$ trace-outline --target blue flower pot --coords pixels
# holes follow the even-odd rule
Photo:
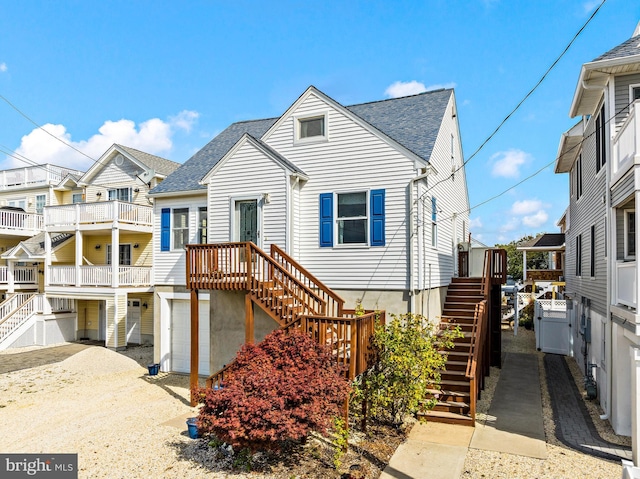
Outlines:
[[[158,363],[154,364],[148,365],[148,369],[149,373],[150,376],[154,376],[158,374],[159,372],[159,366],[161,366]]]
[[[192,439],[196,439],[200,436],[199,435],[196,422],[197,418],[193,417],[195,418],[188,418],[186,422],[187,424],[189,437]]]

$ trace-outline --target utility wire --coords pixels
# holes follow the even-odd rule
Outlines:
[[[503,126],[534,92],[543,82],[549,74],[555,67],[591,21],[595,16],[607,0],[602,1],[587,20],[577,32],[561,53],[555,60],[538,81],[519,102],[506,116],[493,131],[467,159],[449,175],[435,183],[424,192],[422,196],[439,184],[451,178],[477,155],[498,132]]]

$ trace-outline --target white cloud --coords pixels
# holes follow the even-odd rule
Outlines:
[[[108,120],[99,128],[98,132],[86,140],[74,141],[64,125],[58,124],[47,124],[42,127],[46,132],[41,129],[37,128],[22,137],[20,146],[15,150],[18,154],[38,163],[51,163],[62,166],[84,169],[88,168],[93,163],[90,159],[52,137],[53,135],[96,160],[114,143],[122,144],[148,153],[166,156],[173,149],[172,137],[176,130],[184,130],[189,132],[199,115],[196,111],[183,111],[166,121],[156,118],[150,119],[137,125],[134,121],[125,119],[114,121]],[[18,166],[24,166],[24,162],[9,157],[2,167],[6,168]]]
[[[542,202],[536,199],[534,200],[527,200],[517,201],[513,203],[511,210],[512,214],[519,215],[527,215],[540,210],[543,206]]]
[[[522,221],[523,225],[532,228],[538,228],[544,224],[548,219],[548,215],[544,210],[540,210],[532,215],[522,217]]]
[[[453,88],[457,85],[455,83],[435,84],[427,86],[424,83],[414,80],[406,82],[397,81],[392,84],[385,90],[385,94],[390,98],[395,98],[413,95],[429,91],[445,88]]]
[[[6,64],[7,63],[2,62],[1,64],[0,62],[0,72],[5,72],[9,69],[8,68]]]
[[[470,229],[477,228],[482,228],[483,225],[480,218],[479,217],[477,218],[471,218],[470,220],[469,227]]]
[[[424,83],[418,82],[414,80],[407,82],[396,81],[385,90],[386,95],[391,98],[395,98],[417,94],[425,92],[426,90]]]
[[[583,3],[584,14],[589,13],[597,7],[601,2],[601,0],[590,0]]]
[[[498,152],[491,156],[490,160],[493,162],[492,175],[508,178],[518,178],[520,175],[520,167],[522,166],[530,160],[530,155],[522,150],[514,149],[510,149],[510,150]]]
[[[519,225],[520,223],[519,219],[514,217],[511,217],[507,222],[500,227],[500,233],[504,233],[515,230]]]

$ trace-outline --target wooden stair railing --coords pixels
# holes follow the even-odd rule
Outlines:
[[[284,267],[295,277],[309,288],[317,293],[327,304],[327,309],[326,311],[328,316],[341,317],[345,302],[342,298],[303,267],[283,250],[273,243],[270,248],[270,253],[272,258]]]

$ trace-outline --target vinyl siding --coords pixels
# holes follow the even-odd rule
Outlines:
[[[630,101],[629,86],[633,84],[640,84],[640,73],[636,74],[626,75],[615,77],[615,112],[617,113],[615,121],[616,131],[620,128],[626,119],[630,110],[629,105]]]
[[[104,167],[99,171],[90,179],[90,183],[86,188],[86,202],[104,201],[108,200],[107,190],[111,189],[129,187],[132,189],[132,201],[134,203],[146,206],[150,205],[147,199],[147,193],[149,189],[146,184],[136,178],[136,175],[142,173],[143,169],[125,157],[122,165],[116,165],[114,161],[115,156],[106,163]],[[99,190],[102,194],[99,198],[96,194]],[[139,189],[137,193],[133,191],[135,189]]]
[[[166,208],[189,208],[189,231],[190,243],[197,243],[197,219],[199,207],[207,207],[207,199],[205,194],[196,196],[163,198],[156,198],[154,202],[153,256],[155,284],[170,285],[186,285],[186,254],[183,249],[166,251],[160,251],[160,229],[161,209]],[[208,223],[208,235],[210,239],[212,234],[211,221]]]
[[[590,119],[586,127],[582,152],[582,171],[583,193],[580,199],[576,201],[574,187],[570,201],[570,209],[571,225],[566,234],[566,263],[565,272],[568,290],[591,300],[591,309],[606,316],[607,271],[605,253],[605,240],[604,221],[606,206],[602,199],[607,193],[605,168],[601,170],[596,177],[595,134],[595,116]],[[595,270],[595,278],[590,278],[590,253],[591,225],[595,225],[595,253],[596,259]],[[576,277],[576,255],[575,251],[576,237],[582,234],[582,277]],[[575,182],[576,165],[574,164],[570,177]]]
[[[36,196],[42,195],[46,196],[45,206],[56,205],[57,203],[56,195],[52,194],[52,190],[48,187],[44,187],[40,188],[33,188],[17,190],[4,191],[0,192],[0,206],[4,206],[8,205],[9,201],[25,199],[25,211],[29,213],[36,213]]]
[[[119,244],[131,244],[131,266],[153,266],[152,251],[152,237],[148,234],[123,233],[121,232],[119,236]],[[107,265],[107,245],[112,243],[111,233],[107,235],[85,235],[83,238],[83,254],[88,261],[94,265]],[[139,248],[134,248],[135,243],[139,245]],[[95,249],[97,245],[101,245],[99,249]]]
[[[284,118],[279,127],[270,134],[266,142],[273,148],[295,164],[310,177],[302,186],[299,202],[296,206],[300,210],[298,243],[291,249],[299,262],[331,287],[349,289],[387,289],[404,290],[408,288],[407,223],[408,187],[410,179],[416,175],[414,162],[387,143],[365,129],[312,93]],[[386,247],[319,247],[319,194],[324,193],[367,191],[373,189],[385,189],[385,217]],[[327,131],[329,140],[325,142],[294,144],[294,116],[312,116],[320,112],[327,112]]]
[[[230,229],[233,200],[243,198],[257,198],[262,220],[258,227],[261,232],[258,242],[268,252],[272,243],[287,250],[286,239],[287,219],[286,204],[289,184],[286,172],[282,167],[251,144],[246,142],[220,165],[219,168],[211,178],[208,186],[210,229],[211,233],[210,241],[215,243],[235,240],[233,233]],[[262,199],[262,193],[269,193],[270,201],[267,205]]]
[[[627,200],[633,193],[635,189],[635,169],[633,168],[628,174],[619,181],[616,184],[611,190],[611,206],[616,207]]]
[[[71,265],[75,264],[75,240],[70,240],[64,243],[60,248],[52,252],[51,259],[53,264],[62,265]]]

